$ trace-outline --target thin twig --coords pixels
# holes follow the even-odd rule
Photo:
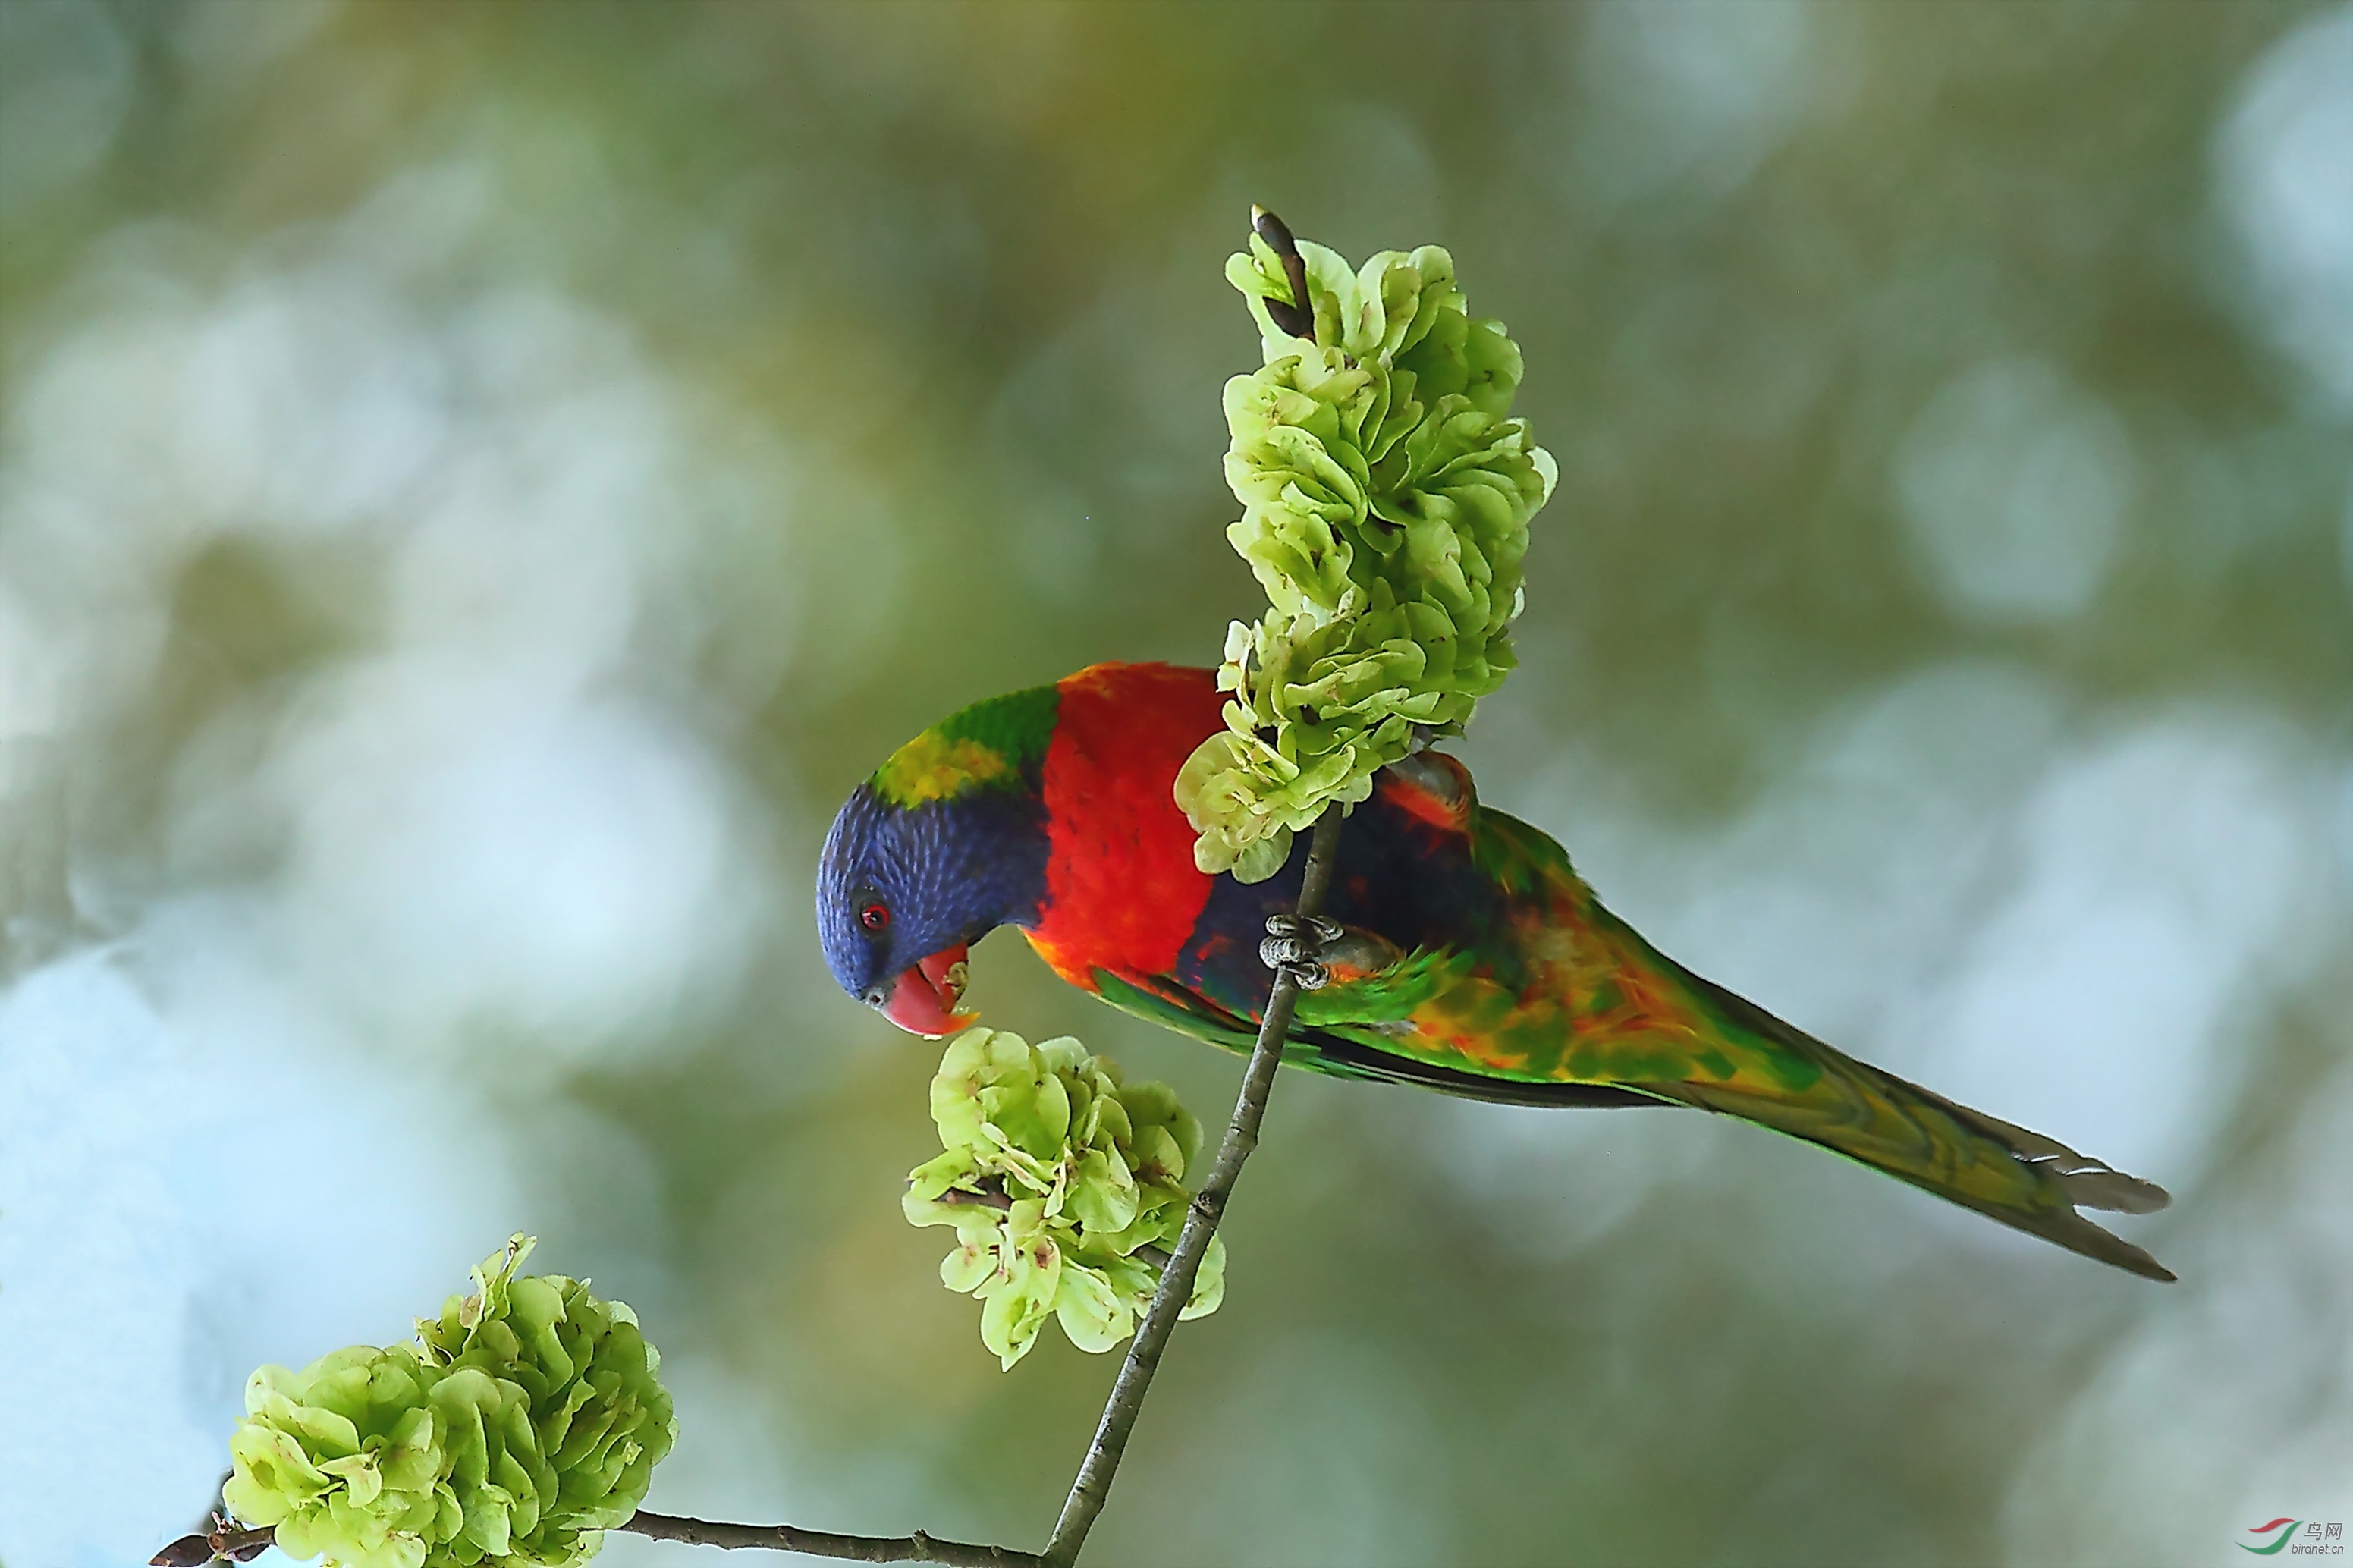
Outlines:
[[[153,1568],[196,1568],[221,1559],[240,1563],[251,1561],[274,1542],[273,1528],[240,1528],[216,1509],[207,1525],[166,1545],[149,1561]]]
[[[1041,1568],[1044,1558],[1012,1549],[937,1539],[918,1531],[907,1537],[880,1538],[805,1530],[787,1525],[752,1525],[707,1521],[641,1511],[616,1529],[662,1540],[729,1548],[767,1549],[871,1563],[913,1562],[945,1564],[952,1568]],[[211,1529],[174,1541],[151,1561],[159,1568],[193,1568],[225,1558],[247,1562],[271,1544],[275,1533],[269,1527],[241,1529],[216,1517]]]
[[[1036,1554],[1008,1548],[943,1540],[917,1531],[905,1537],[870,1537],[800,1529],[787,1525],[753,1525],[712,1521],[639,1511],[617,1529],[657,1539],[719,1547],[776,1550],[870,1563],[913,1562],[946,1564],[953,1568],[1039,1568],[1047,1560]]]
[[[1092,1443],[1042,1559],[1049,1568],[1069,1568],[1104,1505],[1113,1481],[1173,1326],[1189,1298],[1203,1258],[1244,1162],[1257,1144],[1261,1121],[1300,994],[1299,972],[1289,964],[1278,968],[1236,1108],[1213,1167],[1193,1199],[1175,1250],[1123,1363]],[[1341,815],[1328,806],[1314,829],[1296,911],[1303,919],[1319,914],[1331,878]]]

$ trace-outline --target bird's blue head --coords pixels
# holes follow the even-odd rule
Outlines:
[[[971,1020],[954,1010],[965,988],[967,947],[999,924],[1033,921],[1043,900],[1049,841],[1041,777],[1059,700],[1057,689],[1049,686],[977,703],[935,726],[899,751],[852,794],[832,824],[819,862],[816,902],[818,930],[828,968],[844,989],[913,1033],[933,1037],[955,1032]]]

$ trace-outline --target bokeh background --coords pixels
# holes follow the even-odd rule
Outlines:
[[[0,1558],[15,1568],[140,1562],[206,1506],[248,1369],[400,1335],[513,1229],[638,1307],[667,1357],[684,1431],[651,1504],[722,1517],[1040,1543],[1114,1367],[1057,1339],[1001,1374],[896,1196],[932,1143],[923,1089],[936,1056],[839,994],[818,962],[807,889],[832,806],[890,748],[955,706],[1108,658],[1208,662],[1255,591],[1225,543],[1219,387],[1255,343],[1220,268],[1255,199],[1348,254],[1440,240],[1527,350],[1523,405],[1562,472],[1532,552],[1521,671],[1461,745],[1489,799],[1558,833],[1603,894],[1670,952],[1854,1052],[2168,1184],[2176,1208],[2126,1226],[2184,1277],[2162,1289],[2090,1265],[1799,1145],[1694,1114],[1524,1112],[1286,1075],[1231,1218],[1229,1304],[1178,1335],[1095,1545],[1113,1564],[2205,1564],[2263,1520],[2353,1518],[2353,11],[2289,3],[1364,5],[123,4],[0,3]],[[1067,993],[1004,934],[976,954],[977,1001],[998,1025],[1082,1037],[1219,1119],[1240,1064]],[[613,1564],[682,1563],[691,1551],[620,1537]]]

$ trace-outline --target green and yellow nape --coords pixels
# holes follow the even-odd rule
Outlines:
[[[1059,688],[1049,684],[984,700],[956,712],[900,748],[876,772],[871,782],[876,795],[889,805],[908,809],[929,802],[956,798],[980,788],[1013,789],[1036,780],[1053,734],[1060,700]]]

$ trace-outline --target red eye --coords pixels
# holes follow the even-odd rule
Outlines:
[[[887,928],[890,921],[890,910],[881,903],[872,903],[863,907],[860,911],[860,923],[869,931],[880,931]]]

